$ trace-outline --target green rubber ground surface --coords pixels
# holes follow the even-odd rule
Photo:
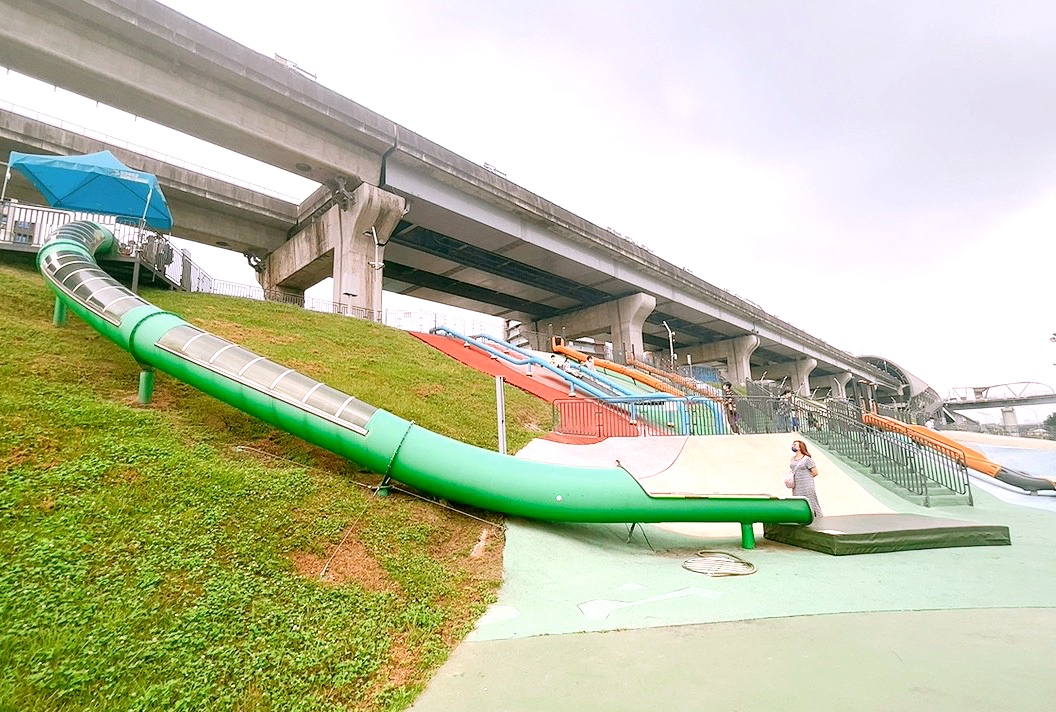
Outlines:
[[[862,712],[989,712],[995,710],[1052,711],[1056,690],[1051,658],[1056,611],[1050,608],[871,613],[810,616],[469,643],[459,647],[412,709],[416,712],[455,710],[463,712],[574,710],[694,712],[776,710],[787,712],[830,710]]]
[[[729,539],[702,542],[648,525],[645,530],[655,551],[636,532],[628,545],[626,527],[510,521],[507,535],[503,585],[497,601],[411,709],[420,712],[447,710],[661,710],[939,710],[1052,710],[1056,687],[1051,651],[1056,650],[1056,513],[1008,504],[977,490],[975,506],[919,507],[859,474],[850,473],[880,501],[898,511],[1010,526],[1012,546],[939,549],[837,557],[758,539],[758,549],[741,551],[736,525],[731,525]],[[742,556],[758,568],[749,576],[714,578],[685,571],[680,564],[704,545]]]

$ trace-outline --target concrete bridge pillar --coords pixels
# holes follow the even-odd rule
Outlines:
[[[644,351],[642,331],[646,318],[655,309],[656,298],[646,293],[637,293],[577,311],[570,312],[542,322],[535,322],[531,329],[545,333],[552,326],[555,334],[571,339],[585,337],[604,337],[612,343],[615,357],[631,353],[640,359]]]
[[[816,368],[818,363],[817,359],[808,357],[794,362],[793,383],[793,391],[799,395],[804,396],[810,396],[811,392],[809,382],[810,373]]]
[[[865,411],[873,411],[875,403],[875,387],[867,380],[859,378],[855,380],[852,385],[856,390],[857,401],[859,406]]]
[[[758,335],[749,334],[728,340],[692,347],[688,352],[692,356],[694,363],[721,361],[725,361],[727,379],[734,384],[743,385],[751,376],[750,357],[761,343]]]
[[[821,397],[836,396],[836,388],[834,384],[834,380],[829,376],[812,376],[809,380],[809,389],[811,393],[819,393]]]
[[[853,376],[850,372],[842,372],[831,377],[833,385],[831,395],[836,398],[848,399],[847,388],[848,383],[852,380]]]
[[[299,294],[303,300],[303,291],[328,277],[333,277],[333,301],[348,304],[350,313],[372,316],[380,313],[382,306],[382,274],[384,245],[404,213],[404,200],[400,197],[365,183],[350,193],[339,193],[334,196],[341,199],[283,245],[265,258],[263,270],[258,277],[263,289],[277,293]]]
[[[810,387],[809,380],[810,374],[817,366],[817,359],[807,357],[793,362],[767,366],[768,377],[777,380],[788,379],[791,390],[797,395],[810,396]]]

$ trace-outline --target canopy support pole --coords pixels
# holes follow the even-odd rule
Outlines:
[[[140,264],[141,260],[140,255],[143,233],[146,224],[146,220],[153,191],[153,185],[149,185],[144,208],[144,212],[139,223],[139,227],[133,251],[134,260],[132,282],[131,290],[134,294],[138,294],[140,271]]]
[[[0,190],[0,203],[2,203],[6,197],[6,189],[11,176],[11,170],[9,164],[5,163],[6,170],[5,171],[5,176],[2,190]]]
[[[2,219],[6,212],[6,189],[11,176],[11,171],[9,163],[4,163],[5,167],[5,175],[2,189],[0,189],[0,230],[5,229],[10,232],[11,228],[10,221],[10,217],[6,222]]]

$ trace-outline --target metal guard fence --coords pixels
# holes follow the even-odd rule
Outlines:
[[[553,431],[561,434],[602,438],[611,437],[711,435],[729,432],[729,425],[720,408],[710,401],[690,399],[662,399],[651,397],[613,399],[603,402],[598,400],[573,398],[556,400],[553,404]]]
[[[337,314],[344,314],[350,312],[346,304],[305,297],[301,294],[285,292],[281,290],[265,290],[258,286],[248,285],[221,280],[212,280],[208,291],[213,294],[263,301],[267,301],[292,305],[313,311]],[[349,314],[376,321],[374,312],[366,310],[357,310],[363,314]]]
[[[968,505],[974,504],[966,465],[961,454],[948,448],[936,448],[919,444],[904,436],[877,428],[823,409],[807,406],[804,410],[800,432],[806,437],[864,466],[874,473],[924,498],[924,506],[931,506],[931,496],[938,494],[966,495]]]
[[[164,237],[149,229],[143,230],[135,223],[115,216],[81,211],[66,211],[5,200],[0,207],[0,243],[7,243],[25,249],[38,249],[55,230],[75,220],[89,220],[105,226],[114,234],[120,255],[129,258],[135,255],[141,263],[161,275],[173,286],[188,291],[211,291],[212,279],[181,250]]]

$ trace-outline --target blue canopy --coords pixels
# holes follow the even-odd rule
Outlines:
[[[156,177],[152,174],[134,170],[126,166],[108,151],[76,156],[56,156],[27,154],[11,151],[8,165],[23,175],[42,193],[50,206],[61,209],[113,215],[141,220],[146,207],[146,224],[157,230],[166,231],[172,228],[172,217]]]

